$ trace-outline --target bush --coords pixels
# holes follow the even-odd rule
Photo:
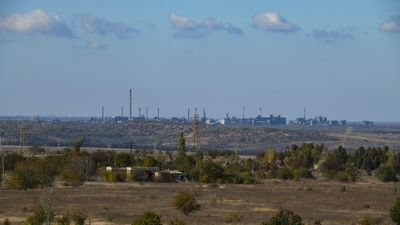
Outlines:
[[[337,173],[335,177],[337,181],[338,180],[342,182],[346,182],[349,181],[349,175],[344,171],[341,171],[337,172]]]
[[[116,173],[114,173],[110,171],[106,171],[102,173],[102,180],[106,182],[116,182],[117,178],[116,180]]]
[[[18,162],[10,176],[6,182],[8,187],[20,189],[25,189],[23,190],[30,189],[39,187],[51,186],[53,182],[56,172],[50,168],[46,161],[42,160],[27,160],[26,162]]]
[[[25,225],[39,225],[44,224],[47,220],[51,222],[54,218],[55,213],[51,211],[49,212],[48,213],[42,205],[39,205],[35,207],[33,211],[33,215],[26,219],[28,220],[25,221]]]
[[[132,179],[135,181],[145,182],[146,181],[152,181],[152,177],[150,173],[148,171],[142,170],[133,170],[132,173]]]
[[[400,198],[397,198],[395,205],[390,209],[390,216],[393,221],[398,225],[400,225]]]
[[[374,218],[370,216],[365,216],[364,219],[363,217],[359,223],[359,225],[380,225],[382,222],[383,221],[379,218]]]
[[[313,177],[310,170],[306,168],[302,167],[300,168],[298,168],[293,170],[293,174],[295,179],[298,180],[301,178],[313,178]]]
[[[71,222],[68,214],[63,214],[62,216],[57,219],[57,225],[70,225],[70,221]]]
[[[173,220],[170,220],[169,225],[184,225],[186,224],[182,221],[177,219]]]
[[[240,223],[242,221],[243,217],[240,213],[236,212],[230,212],[226,214],[225,218],[225,222],[228,223]]]
[[[72,218],[75,223],[75,225],[84,225],[87,218],[87,216],[83,213],[79,212],[75,212],[72,214]]]
[[[2,225],[11,225],[11,223],[7,217],[3,222]]]
[[[176,209],[181,211],[184,215],[188,216],[189,214],[190,213],[201,209],[201,207],[198,203],[195,197],[192,193],[186,192],[181,192],[177,193],[173,200],[173,205]]]
[[[161,217],[153,212],[145,212],[133,220],[132,225],[162,225],[161,221]]]
[[[376,175],[378,179],[384,182],[394,181],[398,181],[396,174],[396,173],[395,169],[389,166],[383,166],[379,168],[376,174]]]
[[[291,169],[287,167],[281,167],[283,168],[279,168],[276,173],[276,178],[286,180],[291,179],[295,178],[294,177],[293,173]]]
[[[281,209],[280,211],[269,220],[265,222],[262,223],[262,225],[304,225],[302,221],[302,218],[289,210]]]

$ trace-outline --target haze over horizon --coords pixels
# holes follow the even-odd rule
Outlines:
[[[244,3],[240,0],[214,1],[122,1],[118,5],[113,2],[99,1],[59,1],[41,0],[35,1],[5,0],[0,3],[0,116],[15,115],[99,116],[104,105],[106,116],[120,115],[121,107],[128,113],[128,91],[131,87],[134,92],[134,115],[138,115],[138,107],[142,107],[142,114],[148,106],[152,117],[156,114],[156,107],[161,108],[161,117],[186,116],[187,107],[205,109],[210,117],[221,118],[227,113],[233,116],[241,116],[243,105],[246,109],[246,116],[257,116],[261,106],[264,115],[282,115],[290,120],[303,116],[303,108],[307,108],[307,117],[325,116],[329,119],[364,120],[400,122],[400,4],[399,0],[310,1],[253,1]]]

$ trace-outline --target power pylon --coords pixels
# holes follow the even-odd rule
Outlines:
[[[199,153],[200,151],[200,146],[199,129],[199,116],[197,108],[195,108],[195,112],[192,124],[192,144],[191,142],[192,151]]]

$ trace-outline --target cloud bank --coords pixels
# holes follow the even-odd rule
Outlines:
[[[400,32],[400,15],[395,15],[393,16],[392,16],[387,20],[380,25],[378,29],[379,31],[384,32]]]
[[[301,30],[300,26],[296,24],[290,23],[284,18],[279,15],[278,13],[274,12],[266,12],[259,14],[255,15],[252,19],[253,27],[261,29],[265,31],[272,32],[297,32],[297,31]]]
[[[243,31],[239,28],[229,23],[226,25],[224,25],[215,19],[213,18],[204,19],[201,23],[197,23],[191,19],[185,16],[179,15],[175,13],[170,13],[169,19],[171,24],[175,30],[174,37],[179,38],[204,38],[209,34],[214,31],[223,31],[230,34],[240,35],[239,36],[243,35]]]
[[[80,16],[78,18],[84,30],[88,33],[103,35],[107,35],[110,34],[115,36],[118,38],[123,39],[130,38],[130,35],[139,33],[139,30],[131,27],[127,25],[124,23],[118,22],[114,22],[101,18],[91,15],[88,14]]]
[[[8,31],[20,34],[36,34],[52,36],[61,37],[71,38],[75,37],[72,31],[60,18],[56,13],[46,12],[40,9],[37,9],[30,12],[23,14],[16,13],[0,19],[0,30]]]

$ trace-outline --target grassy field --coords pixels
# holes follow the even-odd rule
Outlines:
[[[356,224],[362,217],[369,215],[383,219],[384,224],[393,224],[390,219],[388,213],[396,198],[400,196],[400,185],[396,183],[383,183],[378,181],[373,177],[364,176],[357,183],[343,183],[321,179],[315,180],[288,181],[272,180],[266,180],[256,185],[239,185],[209,186],[192,183],[115,183],[111,184],[103,183],[87,183],[80,187],[60,187],[52,189],[52,204],[55,211],[59,213],[69,210],[77,210],[86,212],[91,219],[91,224],[130,224],[133,218],[142,212],[151,210],[161,214],[164,224],[173,218],[179,218],[189,224],[226,224],[226,215],[231,212],[238,212],[244,217],[239,224],[258,224],[270,217],[280,208],[287,208],[300,215],[307,224],[313,224],[318,218],[324,225],[333,224]],[[28,215],[30,210],[39,200],[43,192],[42,190],[33,190],[23,191],[0,189],[0,219],[9,218],[12,222],[21,224]],[[202,206],[202,210],[186,217],[171,206],[171,200],[175,193],[180,191],[190,191],[196,194],[199,201]]]

